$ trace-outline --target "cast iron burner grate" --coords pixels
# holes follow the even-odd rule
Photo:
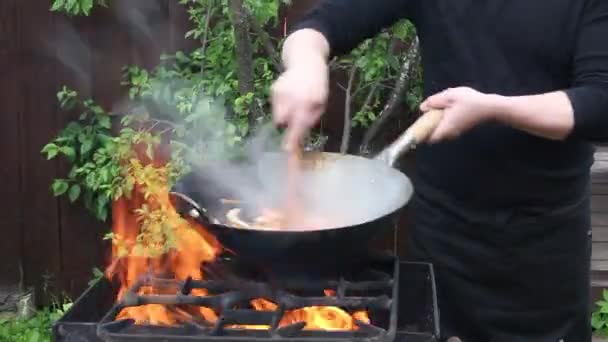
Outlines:
[[[389,341],[395,338],[397,319],[397,288],[395,284],[399,277],[399,263],[393,258],[375,261],[364,270],[332,279],[318,279],[311,280],[290,278],[264,282],[233,277],[228,279],[195,281],[190,279],[182,282],[171,280],[144,278],[137,282],[109,312],[102,320],[98,328],[98,335],[109,341],[219,341],[231,342],[259,340],[280,341],[352,341]],[[313,306],[328,306],[337,307],[349,313],[364,310],[369,313],[372,324],[354,320],[358,329],[353,331],[327,331],[305,330],[303,322],[280,326],[280,321],[288,311]],[[168,308],[188,306],[205,307],[213,309],[219,317],[215,323],[194,319],[186,321],[177,326],[166,326],[135,324],[133,320],[114,320],[124,308],[158,303]],[[278,306],[275,311],[257,311],[249,306],[251,301],[260,298],[267,299]],[[140,289],[152,287],[159,289],[174,289],[175,294],[151,295],[139,295]],[[239,326],[262,325],[270,328],[262,330],[234,327]],[[206,296],[193,295],[193,290],[207,290]],[[335,291],[333,296],[324,295],[325,290]]]
[[[244,275],[235,271],[235,261],[224,259],[206,274],[209,280],[199,281],[192,280],[180,281],[146,277],[141,279],[125,294],[120,302],[112,304],[116,295],[117,287],[105,278],[87,290],[55,325],[53,331],[53,340],[58,342],[85,341],[97,342],[104,341],[162,341],[166,342],[201,341],[239,342],[246,341],[280,341],[315,342],[320,341],[435,342],[439,339],[438,316],[433,270],[431,264],[399,262],[395,257],[374,259],[366,268],[331,278],[323,277],[286,277],[279,279],[270,279],[262,273]],[[304,330],[304,323],[278,324],[286,311],[311,306],[335,306],[349,313],[359,310],[368,311],[371,324],[355,321],[358,329],[354,331],[326,331]],[[122,309],[146,304],[160,304],[169,309],[204,306],[214,309],[219,318],[214,324],[202,319],[192,318],[171,326],[135,324],[133,320],[115,320]],[[275,311],[256,311],[249,307],[249,300],[263,298],[279,305]],[[151,285],[161,290],[162,295],[138,295],[140,287]],[[264,330],[234,328],[234,325],[264,325],[270,328]],[[193,294],[198,289],[208,290],[207,296],[198,296]],[[326,296],[324,290],[334,290],[333,296]]]

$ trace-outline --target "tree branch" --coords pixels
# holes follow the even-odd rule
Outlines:
[[[238,67],[238,79],[239,93],[243,96],[254,92],[254,76],[253,53],[253,49],[249,35],[250,31],[250,26],[243,0],[229,0],[229,4],[231,13],[230,18],[232,24],[234,28],[236,45],[236,51]],[[263,118],[263,112],[256,100],[250,105],[249,125],[251,132],[257,125]]]
[[[280,55],[276,47],[273,43],[271,39],[269,34],[259,25],[251,13],[245,7],[244,12],[247,17],[250,26],[256,34],[260,39],[265,50],[271,62],[278,73],[281,73],[285,70],[280,62]]]
[[[405,92],[409,87],[410,80],[412,79],[412,74],[419,59],[420,58],[418,37],[415,37],[410,46],[404,58],[400,72],[394,88],[387,103],[375,121],[370,126],[364,135],[361,146],[360,152],[365,153],[369,152],[369,144],[376,136],[383,125],[396,113],[395,109],[396,109]]]
[[[384,79],[382,80],[377,80],[373,82],[359,87],[354,91],[353,90],[352,96],[355,97],[361,92],[365,90],[369,89],[369,92],[366,98],[366,99],[370,97],[370,93],[374,93],[380,89],[387,89],[392,91],[393,88],[385,85],[382,83],[389,81],[389,79]]]
[[[205,51],[208,44],[208,40],[210,23],[210,19],[212,15],[213,11],[213,3],[209,3],[208,6],[206,14],[205,23],[205,29],[202,37],[201,38],[201,56],[205,57]],[[203,75],[204,71],[204,57],[201,62],[200,69],[200,74]]]
[[[367,96],[361,107],[361,110],[363,110],[368,107],[373,99],[380,84],[380,81],[373,83],[369,92],[367,95]]]
[[[345,96],[344,117],[344,122],[342,140],[340,149],[340,153],[347,153],[350,141],[351,135],[352,124],[351,107],[352,102],[351,95],[353,85],[356,74],[357,67],[354,63],[349,72],[349,78],[347,87],[345,91],[346,92]]]

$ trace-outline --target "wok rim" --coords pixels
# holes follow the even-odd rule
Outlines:
[[[275,228],[268,229],[252,228],[240,228],[220,223],[209,222],[207,224],[219,229],[240,231],[244,232],[249,230],[253,233],[284,234],[301,234],[317,232],[335,231],[344,229],[353,228],[365,225],[387,216],[391,216],[404,208],[411,200],[414,194],[414,190],[412,181],[404,172],[381,161],[368,158],[361,156],[349,154],[344,154],[336,152],[305,152],[304,155],[315,155],[328,156],[334,158],[341,159],[348,158],[357,160],[361,160],[367,163],[371,163],[382,164],[382,168],[390,169],[395,175],[395,179],[401,178],[400,183],[403,183],[406,190],[402,200],[398,201],[397,205],[393,205],[391,210],[382,214],[371,217],[366,220],[349,225],[343,225],[323,228],[303,229]],[[185,200],[189,205],[200,211],[207,211],[198,202],[187,195],[176,191],[171,191],[171,195],[176,193],[187,196],[193,203],[188,203],[191,201]],[[268,152],[267,155],[277,155],[282,154],[281,152]]]

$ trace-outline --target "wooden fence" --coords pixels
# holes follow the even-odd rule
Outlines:
[[[73,295],[81,292],[92,275],[91,268],[105,264],[107,247],[102,241],[102,236],[110,227],[97,221],[79,205],[70,204],[67,200],[54,198],[49,191],[51,180],[66,174],[67,166],[60,161],[47,161],[40,151],[75,115],[59,110],[55,94],[63,84],[76,89],[109,109],[126,95],[120,87],[121,68],[131,63],[152,68],[157,62],[161,52],[170,52],[193,44],[183,38],[190,24],[184,8],[175,0],[133,0],[113,2],[113,9],[98,9],[89,18],[70,18],[49,12],[50,0],[0,0],[0,92],[0,144],[2,151],[0,214],[0,287],[21,283],[41,289],[46,284]],[[289,22],[294,20],[317,0],[299,0],[281,16]],[[329,116],[324,124],[326,133],[334,137],[340,137],[342,122],[341,115]],[[332,99],[332,107],[342,107],[340,97]],[[138,25],[127,25],[127,20]],[[392,245],[392,237],[386,243]]]

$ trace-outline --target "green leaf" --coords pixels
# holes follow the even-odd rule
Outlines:
[[[54,196],[60,196],[64,194],[68,189],[69,185],[67,181],[62,179],[57,179],[55,180],[54,180],[51,187],[53,192]]]
[[[82,143],[80,151],[81,155],[85,155],[89,152],[90,152],[93,146],[93,141],[91,137],[87,137]]]
[[[66,2],[65,9],[71,14],[76,14],[79,12],[77,11],[78,7],[77,6],[79,5],[77,1],[78,0],[67,0]]]
[[[73,184],[70,188],[68,194],[69,198],[72,203],[76,201],[80,195],[81,189],[79,185],[77,184]]]
[[[28,342],[42,342],[42,336],[41,336],[39,331],[37,330],[33,330],[28,340]]]
[[[57,11],[63,8],[65,0],[55,0],[52,5],[51,9],[49,10],[53,11]]]
[[[129,176],[125,180],[125,193],[129,194],[133,191],[135,183],[135,182],[134,178]]]
[[[86,187],[91,188],[89,189],[97,190],[98,185],[98,181],[95,173],[88,173],[85,178],[85,183]]]
[[[90,14],[93,7],[93,0],[80,0],[80,6],[84,14],[88,16]]]
[[[65,146],[61,148],[61,152],[67,157],[70,162],[74,162],[76,155],[75,150],[73,147],[67,146]]]
[[[50,160],[56,157],[59,151],[59,147],[56,145],[51,143],[46,145],[45,145],[41,152],[47,154],[47,160]]]
[[[103,277],[104,275],[104,273],[98,268],[93,268],[92,271],[94,276],[97,277]]]
[[[104,128],[106,129],[110,129],[111,127],[111,121],[109,116],[99,116],[98,119],[99,125]]]
[[[96,215],[100,220],[104,221],[107,219],[108,209],[109,200],[106,196],[102,195],[99,195],[96,200],[96,207],[95,209]]]
[[[73,179],[77,177],[79,169],[77,166],[73,166],[70,170],[68,174],[68,177],[71,179]]]
[[[594,329],[598,330],[602,328],[604,324],[603,320],[600,318],[599,314],[595,313],[592,316],[591,320],[591,324]]]

